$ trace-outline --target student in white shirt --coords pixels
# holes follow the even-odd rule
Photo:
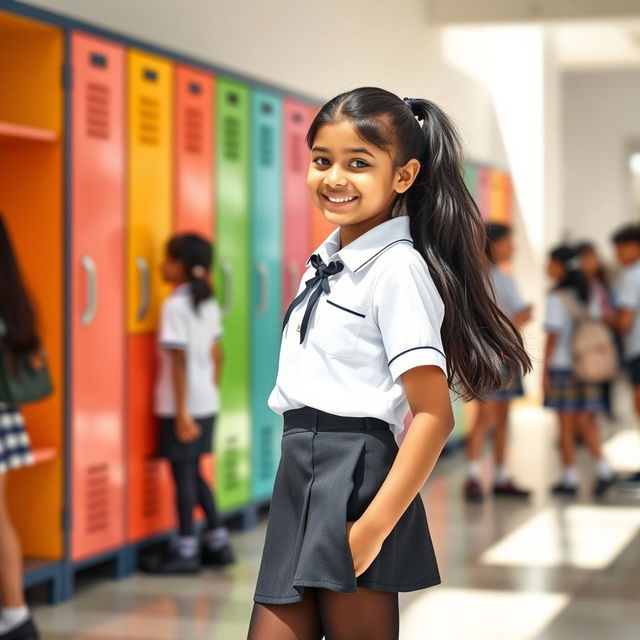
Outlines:
[[[545,406],[554,409],[558,415],[560,431],[560,445],[563,471],[561,480],[552,486],[552,494],[572,497],[577,494],[578,478],[575,462],[575,445],[576,435],[580,435],[596,462],[597,478],[592,492],[598,496],[608,490],[617,480],[603,453],[594,413],[603,410],[602,387],[598,384],[587,384],[578,380],[573,372],[572,345],[576,322],[569,305],[575,305],[587,308],[591,318],[600,319],[600,308],[598,300],[591,295],[589,283],[581,269],[578,251],[573,246],[561,245],[550,251],[547,271],[554,284],[547,296],[544,323],[546,338],[544,362],[544,376]]]
[[[473,502],[481,501],[484,497],[483,489],[481,483],[479,461],[485,441],[487,430],[493,428],[493,446],[495,461],[495,469],[493,485],[493,494],[497,497],[528,498],[531,492],[515,484],[507,470],[505,463],[508,419],[511,400],[523,395],[522,377],[516,374],[497,392],[488,396],[479,404],[477,416],[469,432],[466,444],[466,456],[468,461],[467,476],[463,489],[465,500]],[[531,319],[532,309],[522,298],[512,275],[500,267],[512,259],[514,251],[511,227],[507,225],[489,222],[486,226],[487,238],[487,254],[491,262],[491,280],[498,305],[517,327],[521,327]],[[510,373],[505,371],[506,377]]]
[[[170,461],[175,484],[180,533],[177,548],[151,563],[147,570],[157,573],[195,573],[204,564],[221,566],[235,561],[228,540],[228,532],[218,514],[212,489],[201,476],[199,462],[202,455],[212,451],[214,423],[219,409],[218,384],[222,360],[221,342],[222,330],[220,309],[214,298],[209,279],[212,257],[212,246],[207,240],[196,234],[181,234],[171,238],[167,245],[162,270],[164,279],[176,288],[163,305],[158,335],[159,363],[155,389],[155,412],[159,419],[159,455]],[[193,512],[196,505],[201,506],[205,514],[207,525],[201,550],[194,529]]]
[[[420,99],[402,99],[382,89],[367,87],[340,94],[322,107],[306,135],[311,154],[307,181],[311,197],[324,216],[338,227],[311,256],[297,295],[285,314],[278,377],[268,405],[284,417],[284,432],[249,631],[249,640],[272,638],[313,639],[341,637],[393,640],[398,637],[398,592],[425,588],[441,582],[419,491],[432,470],[454,424],[448,385],[454,383],[467,398],[499,389],[505,364],[514,370],[528,370],[530,363],[517,330],[498,308],[488,291],[489,264],[484,253],[484,229],[480,214],[464,184],[461,150],[453,124],[434,103]],[[409,407],[414,417],[400,448],[396,441]]]
[[[630,377],[634,392],[634,400],[636,416],[640,419],[640,224],[630,224],[618,230],[612,238],[615,245],[618,260],[624,269],[617,293],[616,301],[617,313],[614,320],[614,325],[623,337],[623,350],[625,361]],[[624,481],[635,486],[640,485],[640,469]]]

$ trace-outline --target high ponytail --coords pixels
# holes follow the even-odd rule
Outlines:
[[[403,101],[393,94],[378,88],[364,87],[339,95],[324,106],[311,125],[307,138],[310,148],[320,125],[346,117],[363,139],[382,149],[395,148],[395,166],[403,166],[414,157],[422,163],[419,173],[409,190],[398,196],[394,205],[394,215],[408,213],[414,246],[423,257],[444,304],[445,314],[441,334],[448,361],[449,384],[467,400],[499,389],[505,385],[505,369],[511,375],[529,372],[531,364],[518,330],[497,305],[489,276],[490,263],[486,254],[487,237],[482,217],[464,182],[462,149],[458,135],[450,120],[438,106],[428,100],[407,98]]]

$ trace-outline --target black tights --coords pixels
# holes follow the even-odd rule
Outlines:
[[[295,603],[274,605],[254,603],[247,640],[332,640],[397,640],[399,636],[399,613],[397,593],[363,588],[358,588],[356,593],[342,593],[322,588],[305,587],[303,600]]]
[[[180,536],[191,536],[195,534],[193,515],[194,506],[198,505],[202,507],[207,521],[207,528],[210,530],[221,526],[221,521],[217,511],[211,488],[207,484],[200,474],[199,460],[195,458],[182,461],[170,461],[175,484],[180,531]]]

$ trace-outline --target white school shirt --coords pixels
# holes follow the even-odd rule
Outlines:
[[[557,335],[555,347],[549,365],[552,370],[572,370],[572,343],[576,325],[576,321],[557,292],[553,291],[547,294],[544,324],[544,330]],[[601,313],[599,302],[595,296],[591,296],[589,303],[589,314],[592,319],[600,319]],[[567,294],[571,296],[578,305],[583,304],[572,291],[566,290]]]
[[[200,303],[198,313],[194,311],[189,284],[179,286],[162,305],[158,341],[159,354],[158,371],[155,387],[155,399],[154,406],[156,415],[164,417],[174,417],[176,413],[175,392],[172,373],[171,358],[167,349],[184,349],[186,353],[186,408],[191,417],[203,417],[216,414],[219,410],[219,399],[218,390],[214,383],[215,366],[211,356],[211,346],[222,337],[221,313],[217,302],[212,298]]]
[[[501,311],[511,318],[528,307],[521,296],[514,278],[509,274],[502,271],[495,263],[491,268],[490,273],[496,297],[497,304]]]
[[[268,401],[270,408],[279,415],[287,410],[307,406],[338,415],[350,417],[374,417],[388,422],[396,439],[403,429],[403,419],[410,408],[399,376],[407,370],[422,365],[437,365],[447,374],[447,366],[440,333],[444,312],[444,305],[422,257],[412,246],[408,217],[400,216],[382,223],[339,250],[339,229],[334,230],[316,251],[325,263],[338,258],[345,266],[342,271],[329,277],[330,294],[323,292],[311,316],[304,343],[300,345],[300,326],[309,295],[293,311],[283,332],[276,383]],[[305,282],[316,274],[311,266],[303,276],[298,293],[305,289]]]
[[[629,310],[634,312],[634,320],[632,325],[628,331],[623,334],[623,340],[625,359],[628,361],[640,355],[640,259],[622,271],[623,272],[617,294],[616,306],[619,308]]]

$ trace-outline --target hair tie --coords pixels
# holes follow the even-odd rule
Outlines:
[[[404,97],[403,100],[404,103],[409,107],[413,114],[413,106],[414,98]]]
[[[207,271],[205,267],[201,265],[196,265],[191,269],[191,273],[194,278],[202,279],[206,277],[207,273]]]

